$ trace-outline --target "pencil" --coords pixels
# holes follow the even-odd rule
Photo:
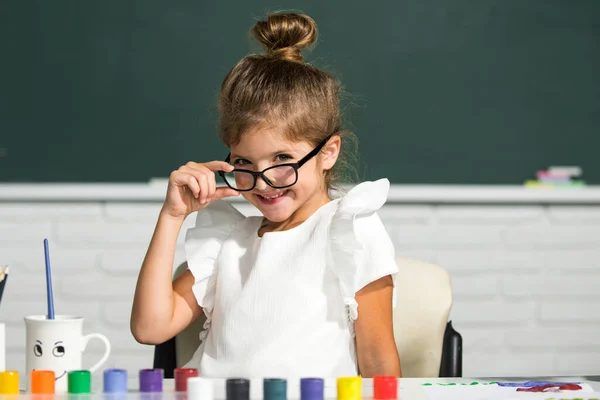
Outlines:
[[[0,303],[1,303],[4,291],[8,278],[9,266],[4,266],[6,267],[2,267],[2,269],[0,272]]]

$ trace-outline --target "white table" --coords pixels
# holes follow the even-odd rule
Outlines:
[[[600,392],[600,381],[594,381],[581,376],[571,377],[538,377],[516,378],[401,378],[399,382],[399,399],[404,400],[430,400],[422,389],[423,383],[467,383],[478,382],[480,383],[498,381],[559,381],[572,382],[576,381],[589,384],[595,391]],[[250,383],[251,399],[262,400],[262,379],[252,379]],[[336,399],[336,379],[325,379],[325,399]],[[214,394],[215,399],[225,399],[225,379],[214,379]],[[294,381],[288,380],[288,399],[299,399],[299,381]],[[373,391],[372,379],[362,379],[362,386],[363,398],[371,398]],[[165,380],[164,387],[164,391],[171,391],[174,386],[173,379]],[[548,394],[547,397],[553,397]]]
[[[600,392],[600,377],[592,377],[592,380],[581,376],[569,376],[565,377],[536,377],[514,378],[402,378],[399,382],[399,400],[430,400],[421,386],[425,383],[437,384],[442,383],[468,383],[477,382],[481,383],[497,381],[552,381],[581,382],[590,385],[596,392]],[[140,395],[138,391],[139,386],[137,376],[130,376],[129,387],[130,392],[125,396],[121,395],[113,399],[111,396],[102,396],[102,377],[95,375],[92,383],[92,387],[95,394],[78,396],[77,400],[186,400],[184,396],[176,395],[174,391],[174,379],[164,379],[163,394],[148,394]],[[262,393],[263,379],[252,379],[250,385],[250,396],[252,400],[263,400]],[[325,379],[325,399],[337,399],[336,379]],[[225,399],[225,379],[213,379],[214,387],[214,400]],[[299,399],[299,381],[288,380],[288,399],[292,400]],[[363,399],[371,399],[373,391],[372,380],[364,378],[362,382]],[[572,392],[575,394],[568,396],[543,394],[543,398],[582,397],[579,392]],[[31,395],[24,393],[17,398],[11,400],[36,400]],[[71,400],[68,395],[57,395],[55,400]],[[531,396],[536,399],[540,397]]]

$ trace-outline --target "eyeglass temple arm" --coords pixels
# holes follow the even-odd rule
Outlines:
[[[300,167],[309,160],[317,154],[325,145],[333,135],[331,135],[326,138],[314,149],[304,157],[297,163],[299,169],[299,167]]]

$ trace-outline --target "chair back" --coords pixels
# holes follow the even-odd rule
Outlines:
[[[394,335],[401,362],[403,377],[435,377],[439,376],[444,340],[444,336],[452,303],[452,292],[449,274],[438,265],[402,257],[397,259],[399,274],[395,280],[397,289],[396,304],[394,312]]]

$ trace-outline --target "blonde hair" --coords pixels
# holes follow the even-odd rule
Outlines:
[[[355,139],[351,132],[341,132],[340,101],[339,97],[341,86],[332,75],[305,62],[301,50],[315,44],[317,37],[317,27],[315,21],[305,14],[293,13],[276,13],[270,15],[264,20],[258,21],[251,31],[251,35],[260,42],[265,50],[265,54],[252,54],[241,59],[226,76],[221,86],[218,107],[220,115],[220,138],[228,146],[239,142],[241,135],[250,129],[265,126],[280,128],[285,138],[291,141],[306,141],[316,146],[329,135],[338,135],[342,137],[342,153],[335,166],[325,174],[325,184],[328,189],[344,177],[339,171],[348,165],[345,155],[347,138]]]

